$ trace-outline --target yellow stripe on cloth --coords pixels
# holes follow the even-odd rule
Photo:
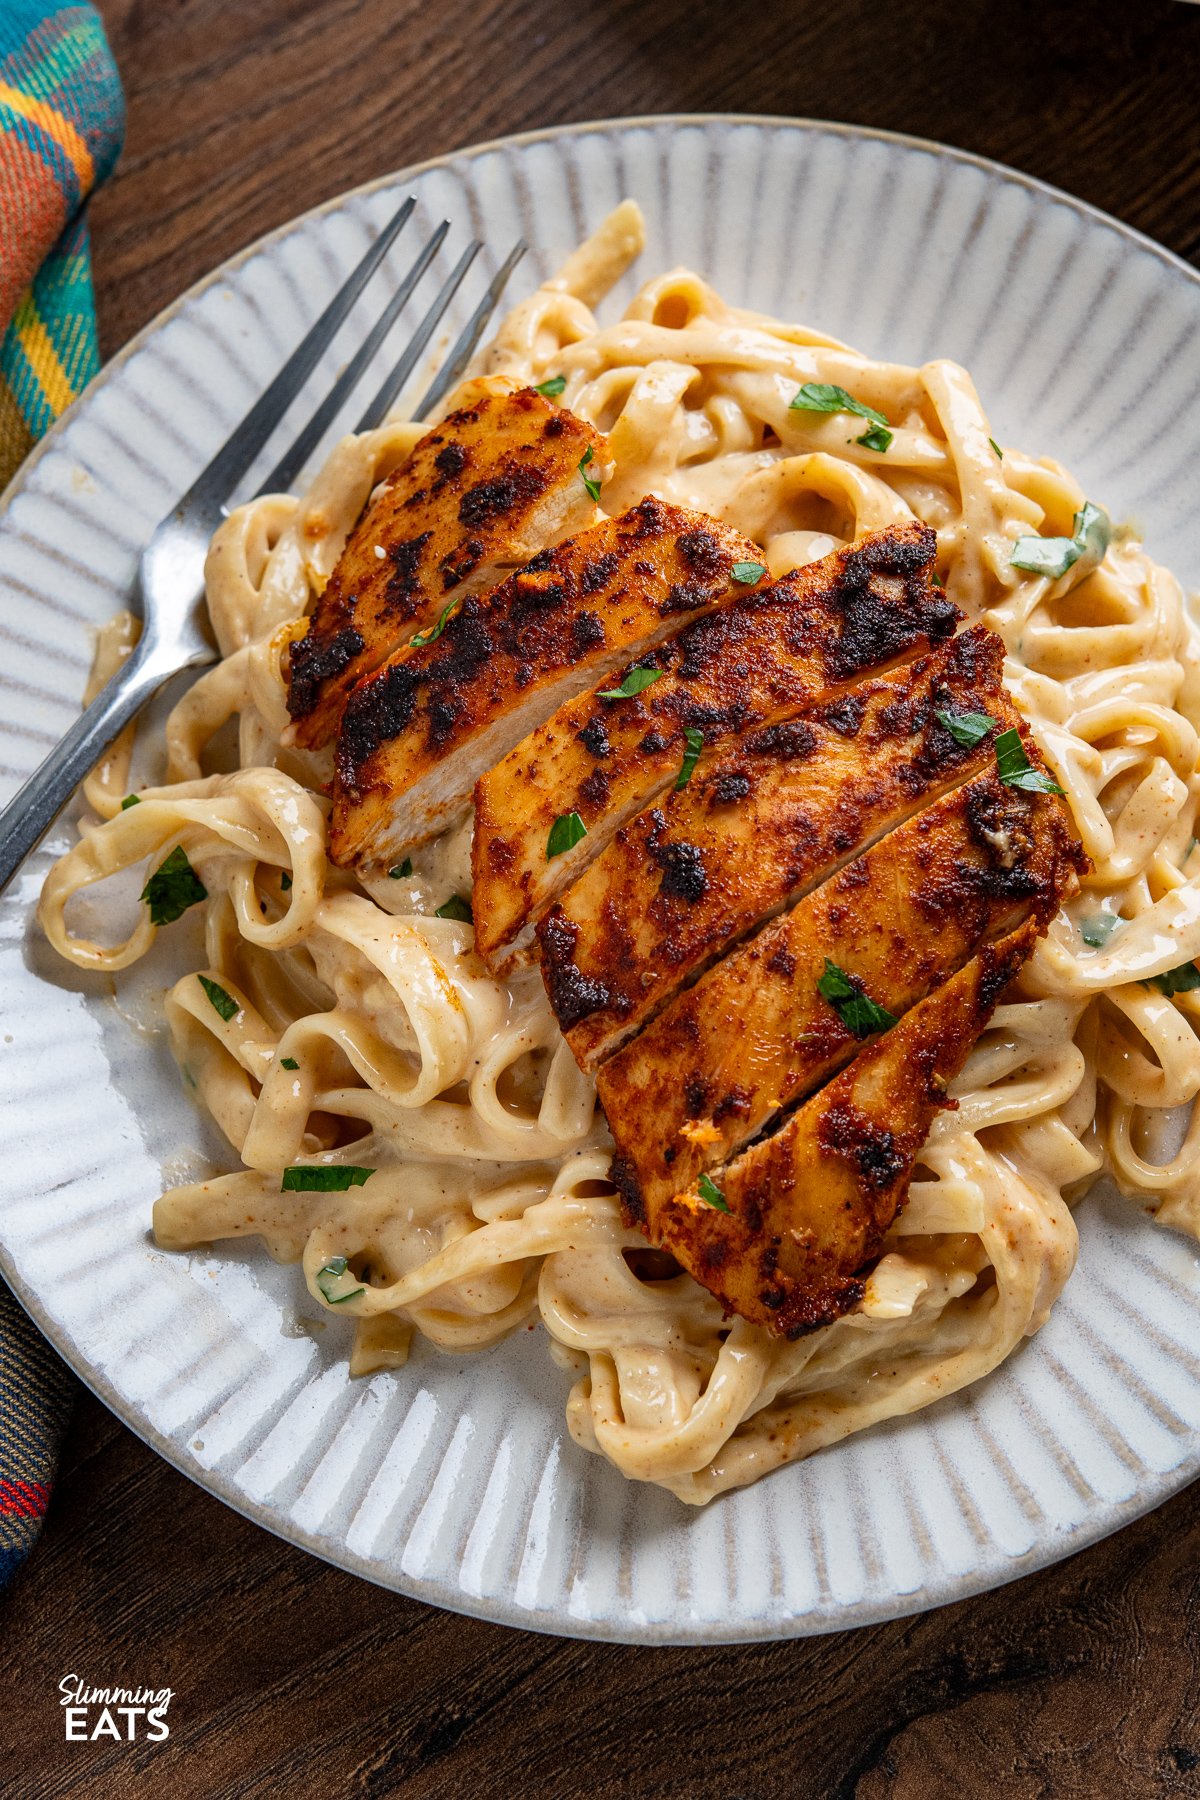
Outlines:
[[[39,315],[31,295],[27,295],[18,308],[13,320],[13,326],[29,364],[37,378],[49,407],[57,417],[76,399],[76,393],[61,363],[56,349]]]
[[[58,143],[71,161],[85,193],[91,188],[94,180],[94,161],[86,140],[71,122],[46,102],[0,81],[0,103],[25,117]]]

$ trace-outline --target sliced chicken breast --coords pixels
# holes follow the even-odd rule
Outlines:
[[[689,618],[727,602],[733,585],[732,566],[760,555],[748,539],[710,518],[648,498],[622,517],[602,523],[537,556],[483,600],[468,596],[435,641],[392,658],[357,687],[345,709],[337,748],[331,852],[338,864],[385,865],[410,846],[431,838],[467,807],[477,779],[559,706],[612,670],[681,629]]]
[[[709,970],[598,1071],[598,1091],[615,1141],[621,1191],[637,1216],[654,1218],[675,1192],[693,1187],[701,1173],[718,1169],[770,1124],[853,1058],[864,1041],[921,1000],[989,940],[1031,915],[1043,931],[1086,867],[1063,799],[1006,785],[993,768],[939,800],[893,832]]]
[[[821,700],[859,676],[950,637],[962,615],[931,582],[936,535],[916,521],[869,536],[709,615],[587,694],[567,703],[480,779],[476,789],[473,863],[476,948],[492,968],[503,971],[530,948],[538,920],[629,819],[675,782],[690,740],[710,749],[774,718]],[[588,834],[559,854],[546,854],[557,818],[579,817]],[[754,582],[764,571],[758,562],[739,572]]]
[[[544,978],[555,1014],[582,1068],[593,1069],[719,955],[945,790],[993,765],[996,731],[1021,727],[1001,684],[1003,645],[987,628],[974,627],[937,652],[794,719],[751,733],[736,746],[702,759],[687,785],[625,826],[538,926]],[[984,737],[971,742],[957,723],[969,715],[987,715]],[[1038,751],[1025,740],[1031,762]]]
[[[381,487],[357,525],[309,619],[307,633],[290,649],[288,704],[296,743],[314,749],[335,735],[345,700],[355,683],[418,633],[431,628],[454,594],[487,590],[507,570],[590,523],[598,513],[584,476],[603,475],[607,457],[605,439],[591,427],[533,390],[494,380],[470,384],[468,400],[421,439],[404,465]]]
[[[793,1337],[831,1322],[857,1304],[864,1291],[863,1276],[906,1200],[913,1167],[938,1109],[954,1103],[945,1094],[992,1015],[996,1002],[1032,951],[1040,931],[1033,917],[998,944],[990,945],[916,1006],[777,1129],[726,1167],[644,1213],[635,1188],[624,1197],[629,1216],[730,1310],[780,1336]]]

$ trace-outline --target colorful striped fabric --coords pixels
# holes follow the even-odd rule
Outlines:
[[[89,193],[112,169],[122,144],[124,112],[120,83],[98,15],[90,4],[51,5],[42,0],[0,0],[0,334],[0,491],[32,444],[77,396],[99,368],[85,205]]]
[[[4,487],[31,445],[86,386],[99,365],[84,204],[90,191],[110,172],[120,149],[125,115],[119,81],[98,16],[90,5],[50,5],[41,0],[0,0],[0,490]],[[75,1381],[0,1281],[0,1586],[8,1579],[35,1542],[47,1505],[60,1443],[76,1390]]]
[[[75,1380],[0,1281],[0,1586],[4,1585],[28,1553],[37,1538],[46,1509],[61,1441],[78,1387]]]

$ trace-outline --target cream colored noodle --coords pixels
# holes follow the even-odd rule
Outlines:
[[[183,1075],[228,1141],[235,1171],[165,1193],[154,1211],[159,1244],[181,1249],[225,1237],[260,1236],[273,1256],[301,1263],[310,1301],[341,1317],[356,1373],[403,1363],[414,1331],[446,1351],[482,1348],[540,1316],[553,1356],[572,1376],[566,1419],[578,1444],[695,1505],[884,1418],[913,1411],[984,1376],[1041,1325],[1072,1269],[1078,1238],[1068,1202],[1105,1169],[1155,1219],[1200,1236],[1200,992],[1164,995],[1146,980],[1200,955],[1200,860],[1195,847],[1200,676],[1196,631],[1177,581],[1120,532],[1095,572],[1080,564],[1056,581],[1020,572],[1009,559],[1019,535],[1069,535],[1084,493],[1060,466],[1007,445],[1000,457],[970,376],[944,360],[913,368],[871,360],[823,335],[729,306],[696,274],[676,269],[644,285],[617,323],[600,325],[591,311],[642,246],[641,215],[628,202],[504,323],[480,367],[534,382],[565,375],[564,404],[609,433],[616,466],[603,503],[614,514],[649,492],[715,514],[762,543],[775,576],[867,531],[916,516],[937,530],[939,568],[953,600],[1004,637],[1011,687],[1065,790],[1095,869],[999,1010],[933,1130],[906,1205],[857,1310],[817,1333],[786,1344],[735,1318],[683,1274],[663,1277],[622,1219],[606,1176],[609,1139],[532,970],[501,984],[474,957],[472,928],[435,910],[469,885],[469,825],[412,856],[412,874],[360,882],[326,861],[328,759],[287,748],[281,656],[375,485],[402,460],[422,428],[399,422],[338,444],[306,496],[263,498],[237,510],[215,535],[207,566],[209,606],[222,657],[175,708],[166,731],[165,780],[120,811],[130,745],[118,745],[86,789],[95,819],[47,878],[40,917],[53,944],[80,967],[121,970],[155,938],[145,905],[124,942],[100,944],[71,932],[67,903],[86,886],[183,845],[206,889],[204,969],[182,971],[165,1009]],[[835,383],[888,417],[895,436],[884,453],[861,444],[862,420],[789,408],[803,382]],[[344,1194],[281,1193],[281,1170],[297,1162],[365,1165],[376,1173]],[[316,1279],[331,1257],[346,1257],[349,1271],[329,1298]],[[224,1021],[196,977],[219,982],[238,1008]],[[127,624],[106,636],[105,671],[132,642]]]

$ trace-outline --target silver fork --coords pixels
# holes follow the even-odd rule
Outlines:
[[[136,648],[0,815],[0,890],[9,881],[113,739],[170,676],[216,661],[217,653],[202,623],[203,571],[208,544],[236,488],[299,392],[416,207],[411,196],[391,219],[272,382],[183,497],[157,527],[141,555],[131,601],[143,624]],[[362,378],[450,230],[445,220],[427,241],[355,355],[257,491],[280,492],[292,484]],[[405,348],[354,427],[359,433],[379,425],[418,365],[437,326],[482,245],[473,239],[435,296]],[[424,419],[461,376],[526,246],[520,239],[498,271],[411,416]]]

